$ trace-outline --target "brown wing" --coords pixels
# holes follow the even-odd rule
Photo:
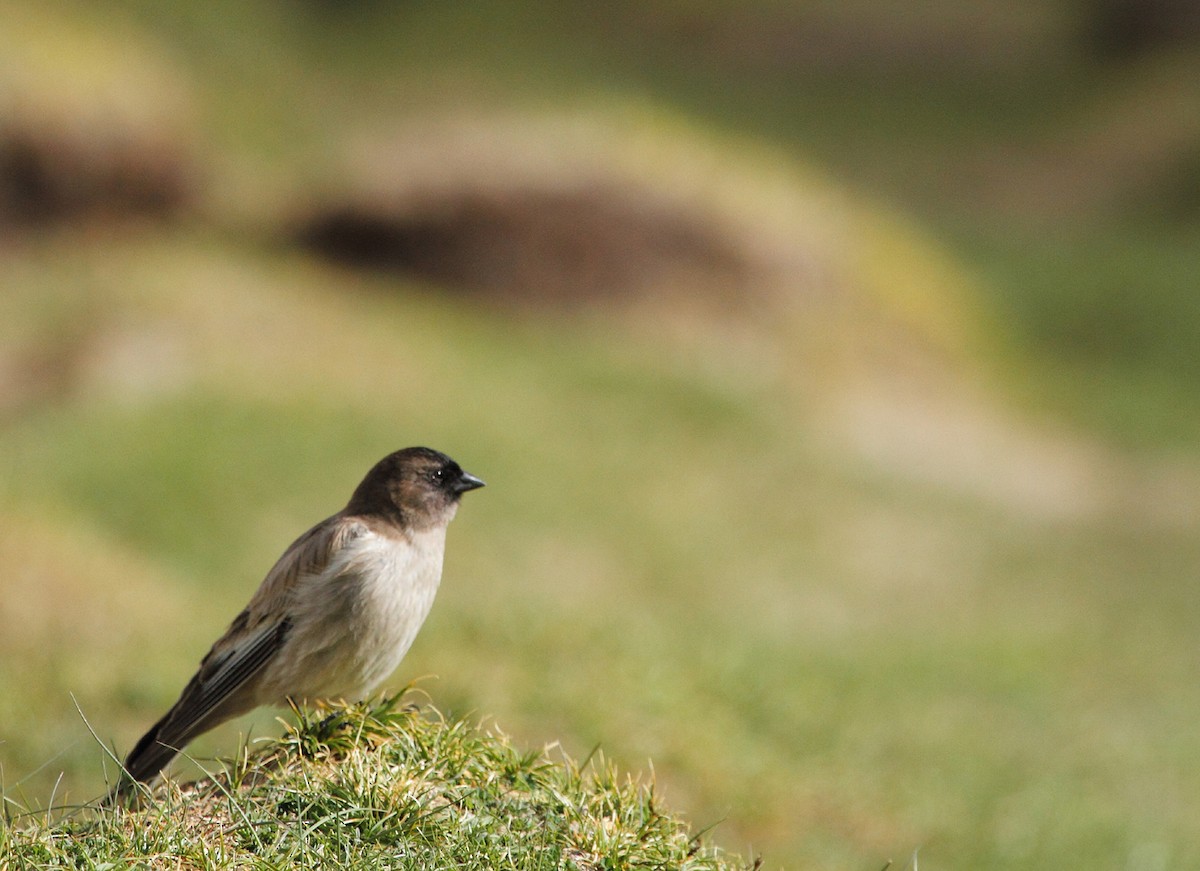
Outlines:
[[[346,543],[367,530],[361,523],[335,515],[302,535],[285,552],[266,577],[248,604],[206,655],[174,706],[141,738],[123,764],[131,781],[150,782],[188,742],[198,735],[257,706],[257,677],[284,645],[292,626],[290,613],[291,597],[300,577],[322,573],[332,558]],[[118,792],[128,792],[128,784],[122,784]]]
[[[281,647],[290,629],[290,621],[283,620],[246,639],[246,643],[228,653],[209,671],[203,669],[191,679],[176,703],[138,742],[125,760],[124,767],[131,781],[146,782],[153,780],[184,746],[201,733],[256,706],[252,689],[247,683]]]

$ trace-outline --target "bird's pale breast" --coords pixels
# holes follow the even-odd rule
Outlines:
[[[358,536],[333,557],[323,572],[298,580],[292,631],[272,673],[263,677],[264,702],[277,704],[288,697],[298,700],[340,699],[355,700],[368,694],[393,672],[412,644],[431,607],[440,581],[446,528],[442,526],[405,539],[371,532]]]

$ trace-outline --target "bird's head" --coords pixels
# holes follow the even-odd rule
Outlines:
[[[377,514],[399,519],[402,526],[415,530],[446,523],[454,517],[461,494],[485,485],[482,480],[466,472],[450,457],[438,451],[424,447],[410,447],[392,453],[380,460],[368,473],[351,498],[348,509],[352,513]]]

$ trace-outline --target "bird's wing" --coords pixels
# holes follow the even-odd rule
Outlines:
[[[236,618],[224,637],[215,644],[210,656],[239,628],[254,627],[263,622],[275,619],[292,604],[292,597],[301,578],[321,574],[328,568],[332,558],[354,539],[368,532],[368,527],[360,520],[337,514],[309,529],[291,544],[268,573],[242,614]]]
[[[246,609],[242,611],[208,653],[172,708],[146,733],[126,759],[125,767],[134,780],[149,781],[190,739],[228,719],[249,711],[258,704],[255,679],[285,644],[292,626],[291,612],[292,596],[300,577],[323,573],[333,557],[346,543],[367,530],[362,524],[335,516],[302,534],[287,550],[266,577]]]
[[[126,758],[124,767],[133,781],[150,782],[192,738],[226,720],[252,709],[256,704],[249,682],[282,646],[291,627],[290,621],[285,619],[273,624],[264,624],[252,633],[243,633],[236,644],[227,644],[223,652],[211,651],[196,674],[189,682],[176,703],[138,742]]]

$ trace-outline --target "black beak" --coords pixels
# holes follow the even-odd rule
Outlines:
[[[479,478],[472,475],[464,471],[459,476],[452,486],[452,489],[455,494],[461,494],[465,492],[485,486],[485,482]]]

